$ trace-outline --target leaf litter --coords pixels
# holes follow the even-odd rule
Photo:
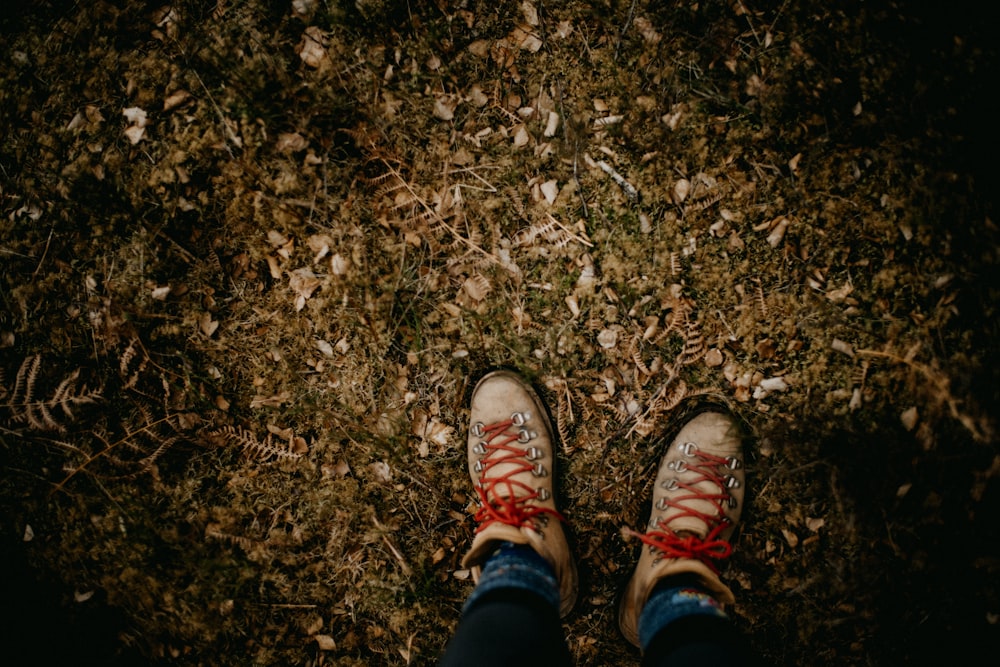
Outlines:
[[[1000,614],[996,569],[996,317],[997,227],[977,146],[989,145],[990,126],[973,121],[997,54],[971,11],[945,21],[909,4],[823,5],[509,3],[289,2],[281,6],[251,1],[208,8],[186,1],[160,7],[39,3],[3,20],[0,106],[6,115],[0,154],[4,310],[0,311],[0,441],[4,446],[4,533],[30,563],[31,580],[51,581],[75,606],[100,615],[113,652],[182,663],[190,655],[218,664],[433,664],[472,585],[459,562],[472,537],[474,500],[464,454],[465,394],[479,372],[511,364],[536,381],[551,408],[561,447],[558,483],[588,595],[567,620],[571,649],[581,664],[636,664],[614,629],[612,605],[636,558],[618,528],[640,525],[662,436],[700,399],[728,403],[750,426],[750,506],[724,577],[740,589],[732,615],[755,649],[774,664],[862,664],[924,660],[952,646],[981,644]]]

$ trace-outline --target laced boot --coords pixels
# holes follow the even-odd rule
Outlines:
[[[502,542],[529,545],[553,566],[560,588],[560,615],[565,616],[573,608],[578,592],[577,573],[561,523],[566,520],[556,508],[553,481],[555,464],[552,427],[540,399],[533,389],[512,372],[500,370],[486,375],[477,385],[472,394],[470,413],[471,426],[468,437],[468,468],[481,504],[475,516],[478,525],[473,543],[461,564],[471,569],[474,579],[478,582],[482,565]]]
[[[637,566],[621,600],[619,611],[619,625],[623,634],[632,644],[639,646],[638,629],[640,615],[656,584],[665,577],[681,574],[693,575],[721,604],[733,604],[733,593],[719,578],[718,563],[730,555],[732,548],[729,540],[742,512],[745,476],[742,460],[742,435],[734,417],[717,412],[703,412],[685,424],[667,450],[660,464],[655,483],[650,521],[644,534],[626,528],[624,533],[639,539],[644,545]]]

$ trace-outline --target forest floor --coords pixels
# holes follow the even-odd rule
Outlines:
[[[517,368],[539,388],[559,429],[558,488],[581,578],[581,598],[564,626],[578,664],[638,664],[616,627],[616,596],[633,569],[638,547],[621,530],[641,525],[664,435],[703,396],[727,402],[748,425],[748,506],[723,576],[737,594],[731,617],[766,663],[781,665],[931,665],[994,648],[1000,616],[998,290],[996,41],[985,9],[898,2],[758,2],[322,0],[179,2],[16,0],[0,19],[0,550],[5,565],[3,645],[27,664],[432,665],[453,630],[472,583],[460,561],[473,536],[474,497],[465,461],[468,392],[478,376],[497,365]]]

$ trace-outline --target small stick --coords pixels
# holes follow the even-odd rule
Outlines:
[[[639,194],[636,188],[611,166],[601,159],[596,164],[616,182],[623,190],[626,196],[630,201],[634,202],[638,201]]]

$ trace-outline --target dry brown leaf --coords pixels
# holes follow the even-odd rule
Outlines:
[[[329,41],[321,29],[315,26],[309,26],[303,33],[296,50],[304,64],[310,67],[318,69],[323,69],[330,65],[330,61],[326,46]]]
[[[250,407],[254,409],[262,407],[279,407],[288,401],[291,395],[288,391],[283,391],[279,393],[268,397],[264,396],[256,396],[252,399]]]
[[[308,268],[301,268],[290,271],[289,278],[289,284],[291,288],[296,294],[295,307],[296,311],[300,311],[304,306],[306,300],[310,298],[315,290],[321,285],[322,281]]]
[[[275,147],[276,151],[282,153],[292,153],[304,150],[308,147],[309,143],[299,132],[293,133],[283,133],[279,134]]]

